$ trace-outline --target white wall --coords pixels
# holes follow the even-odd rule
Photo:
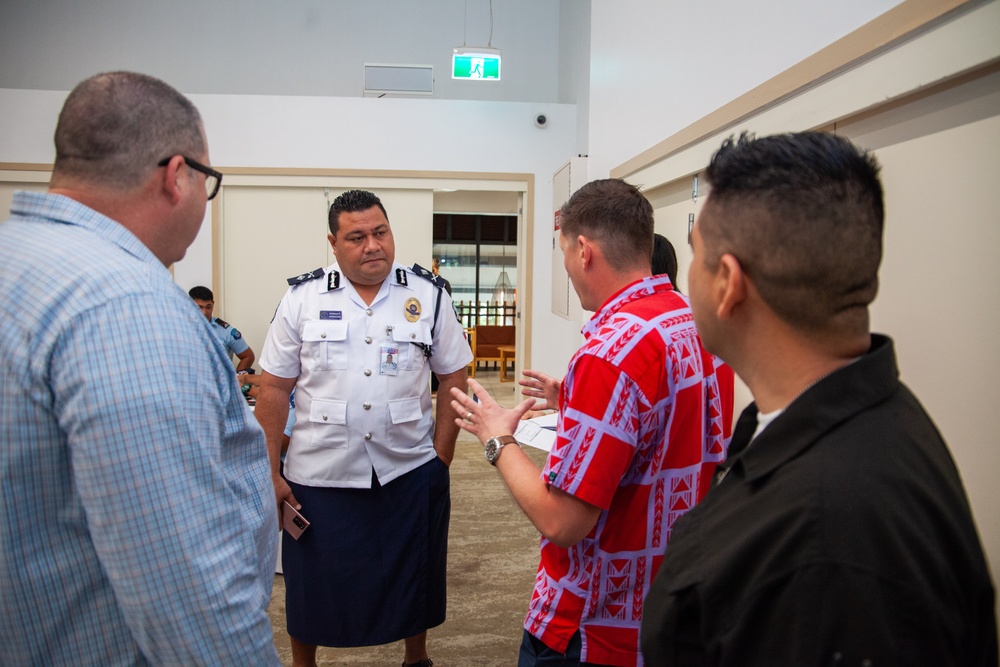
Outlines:
[[[576,131],[574,105],[440,100],[187,94],[203,115],[213,164],[225,167],[249,167],[517,172],[554,171],[572,150]],[[53,162],[54,156],[52,137],[60,107],[68,91],[49,91],[0,89],[0,162]],[[533,121],[536,109],[546,113],[550,121],[544,130],[535,127]]]
[[[592,16],[589,133],[590,178],[606,178],[610,170],[897,5],[902,0],[842,0],[836,3],[819,0],[758,0],[746,3],[706,0],[697,3],[659,2],[651,0],[594,0]]]
[[[560,32],[559,36],[560,54],[559,62],[560,66],[558,82],[559,86],[559,102],[576,103],[578,123],[576,154],[585,156],[588,151],[588,129],[590,86],[591,20],[591,0],[560,0]]]
[[[210,205],[206,210],[205,219],[198,235],[181,261],[174,264],[172,268],[174,281],[186,291],[197,285],[204,286],[217,291],[218,286],[214,285],[212,235],[212,209]],[[221,312],[217,312],[215,316],[221,316]]]

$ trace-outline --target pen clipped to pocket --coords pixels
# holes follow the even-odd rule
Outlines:
[[[292,506],[287,501],[283,501],[282,512],[282,528],[292,537],[297,540],[308,527],[310,522]]]

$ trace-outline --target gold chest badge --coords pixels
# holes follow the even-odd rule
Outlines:
[[[421,305],[418,299],[410,297],[405,303],[404,308],[404,313],[407,321],[413,323],[419,320],[421,313]]]

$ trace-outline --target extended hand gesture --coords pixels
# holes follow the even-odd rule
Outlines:
[[[469,378],[468,385],[478,399],[478,403],[458,388],[453,388],[451,404],[457,415],[463,415],[455,419],[455,423],[461,428],[473,434],[484,444],[491,437],[513,434],[521,417],[531,406],[531,399],[525,401],[511,409],[506,409],[500,406],[479,383]]]
[[[523,387],[522,394],[537,399],[542,399],[532,406],[532,410],[558,410],[558,401],[562,381],[538,371],[529,369],[524,369],[523,374],[526,379],[519,380],[518,384]]]

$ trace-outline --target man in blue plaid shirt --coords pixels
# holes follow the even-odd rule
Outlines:
[[[267,611],[276,555],[277,520],[263,435],[240,393],[227,354],[188,295],[173,282],[167,267],[182,258],[201,226],[207,201],[217,193],[221,174],[210,168],[202,122],[192,103],[160,80],[120,71],[89,78],[69,93],[55,134],[56,156],[49,194],[16,193],[9,221],[0,225],[0,582],[0,665],[278,665]],[[141,345],[133,335],[138,322],[146,329]]]

